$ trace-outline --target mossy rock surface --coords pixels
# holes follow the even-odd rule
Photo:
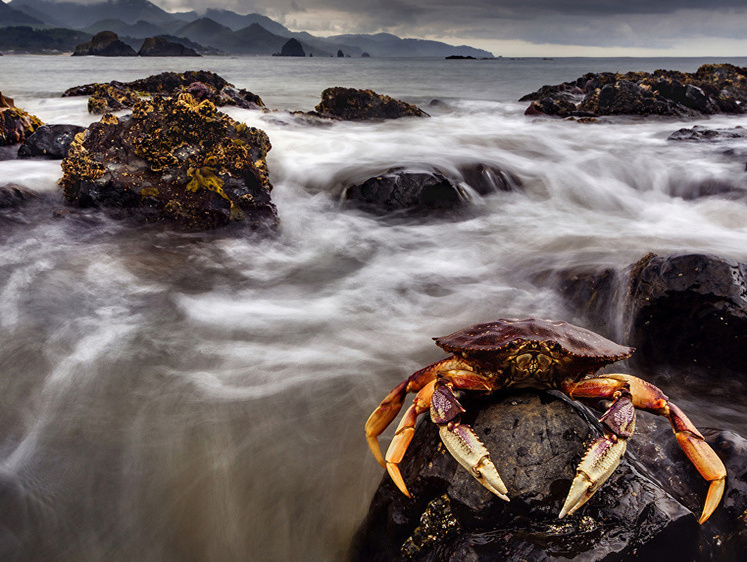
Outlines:
[[[0,146],[12,145],[23,142],[39,127],[44,123],[38,118],[15,106],[11,98],[4,96],[0,92]]]
[[[273,226],[277,223],[276,211],[270,196],[271,186],[265,160],[271,145],[264,131],[246,126],[218,111],[213,103],[207,100],[200,101],[187,92],[175,97],[157,97],[136,102],[132,115],[120,119],[108,113],[100,122],[92,124],[86,132],[77,135],[62,166],[64,174],[60,181],[66,198],[71,204],[81,207],[99,207],[124,210],[149,222],[166,222],[188,230],[204,230],[242,221],[252,227]]]

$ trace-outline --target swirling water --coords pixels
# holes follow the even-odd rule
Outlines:
[[[430,338],[476,322],[502,317],[534,315],[583,322],[582,317],[538,278],[553,271],[586,266],[625,268],[648,252],[694,251],[747,261],[747,205],[744,198],[688,198],[704,182],[745,190],[747,145],[668,143],[668,134],[683,126],[731,127],[745,123],[742,117],[722,116],[692,122],[628,119],[593,125],[525,118],[518,97],[543,85],[573,79],[587,71],[694,70],[704,59],[593,59],[462,61],[427,60],[222,58],[149,60],[0,56],[0,90],[46,122],[90,124],[85,98],[59,98],[65,88],[92,81],[131,80],[166,70],[209,69],[260,95],[270,108],[311,110],[325,86],[367,87],[421,105],[433,115],[430,119],[310,127],[293,121],[285,112],[266,114],[232,108],[227,113],[267,132],[273,145],[268,161],[282,227],[277,238],[215,233],[197,235],[136,228],[92,211],[60,218],[52,212],[64,206],[57,184],[60,162],[0,160],[0,185],[15,182],[47,194],[42,202],[0,214],[0,558],[23,560],[342,560],[383,472],[367,451],[362,428],[369,413],[394,385],[418,368],[443,356]],[[521,179],[523,190],[481,197],[470,191],[471,209],[463,214],[429,220],[374,217],[339,205],[342,187],[395,166],[438,169],[457,175],[461,166],[478,162],[501,166]],[[735,398],[723,405],[718,388],[699,397],[675,387],[666,391],[679,400],[697,424],[747,431],[744,404]]]

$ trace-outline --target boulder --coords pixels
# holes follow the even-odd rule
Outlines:
[[[29,189],[13,183],[10,183],[0,187],[0,209],[17,208],[38,197],[37,193]]]
[[[747,268],[744,264],[710,255],[691,254],[660,256],[649,254],[631,267],[626,312],[629,335],[627,342],[637,348],[636,355],[650,364],[691,365],[707,369],[727,369],[744,373],[747,369],[744,359],[744,351],[747,347]]]
[[[552,86],[548,85],[522,97],[519,101],[533,101],[527,111],[529,115],[553,115],[563,117],[574,116],[581,112],[581,116],[624,115],[696,116],[718,113],[745,113],[747,101],[747,69],[728,64],[702,65],[695,73],[661,70],[650,73],[643,72],[615,73],[588,73],[575,80]]]
[[[30,114],[19,108],[15,107],[13,99],[5,96],[0,92],[0,146],[12,145],[22,142],[40,126],[43,124],[36,116]]]
[[[657,450],[668,459],[667,470],[675,471],[675,480],[689,485],[700,476],[677,446],[666,420],[643,420],[642,428],[631,438],[628,452],[613,475],[578,512],[560,521],[558,515],[587,444],[601,433],[594,418],[601,415],[547,393],[531,391],[516,391],[483,398],[465,397],[463,420],[471,424],[489,452],[508,490],[510,502],[506,502],[489,492],[452,458],[440,441],[436,426],[423,416],[400,467],[412,498],[405,497],[385,474],[353,544],[351,558],[358,560],[533,560],[574,559],[583,561],[641,559],[697,559],[708,537],[715,543],[715,533],[704,539],[695,514],[657,480],[666,473],[649,472],[650,462],[645,471],[632,443],[651,446],[651,439],[665,435],[666,442],[657,443]],[[705,481],[699,481],[693,495],[705,489]],[[697,500],[694,508],[698,515],[702,507]],[[654,417],[642,412],[638,419]]]
[[[683,141],[712,142],[726,141],[734,139],[738,139],[747,137],[747,129],[740,126],[728,129],[711,129],[701,126],[695,126],[691,128],[682,128],[669,135],[668,140]]]
[[[203,230],[240,222],[256,228],[275,225],[278,219],[270,197],[271,186],[265,160],[271,145],[265,132],[237,122],[219,111],[209,100],[199,101],[187,92],[175,97],[156,97],[136,103],[132,115],[121,119],[109,114],[75,137],[67,157],[62,163],[64,175],[60,181],[65,197],[71,204],[81,207],[100,207],[134,216],[149,222],[165,222],[187,230]]]
[[[24,141],[18,151],[18,158],[22,158],[41,157],[49,159],[62,159],[66,157],[70,146],[76,134],[85,130],[85,128],[78,125],[56,124],[54,125],[43,125],[36,129],[36,131]]]
[[[380,95],[370,90],[364,90],[340,87],[327,88],[322,92],[321,101],[315,109],[320,116],[335,119],[356,121],[367,120],[395,119],[405,117],[428,117],[427,113],[415,106],[392,98],[386,95]]]
[[[109,57],[128,56],[137,56],[137,52],[131,47],[119,39],[116,33],[109,31],[103,31],[98,33],[88,42],[76,46],[73,56],[105,56]]]
[[[370,178],[361,184],[349,186],[343,193],[344,200],[371,211],[385,213],[404,210],[417,212],[438,209],[454,209],[463,206],[465,201],[461,188],[441,174],[430,172],[410,172],[400,169],[394,169],[384,174]]]
[[[290,38],[282,47],[279,56],[294,57],[306,57],[302,44],[295,38]]]
[[[185,46],[180,43],[173,42],[161,37],[146,38],[137,54],[146,57],[162,56],[175,57],[197,57],[202,56],[193,49]]]

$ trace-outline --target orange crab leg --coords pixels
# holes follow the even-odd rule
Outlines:
[[[386,462],[383,456],[377,439],[397,416],[403,405],[406,393],[418,392],[425,386],[435,380],[437,372],[453,369],[463,368],[464,363],[452,356],[417,371],[391,391],[369,417],[365,425],[366,438],[371,452],[382,467],[386,469]]]
[[[568,385],[564,390],[573,398],[590,400],[609,397],[620,391],[629,390],[635,407],[665,417],[669,419],[680,447],[704,479],[710,483],[702,514],[699,520],[701,524],[707,520],[721,501],[725,487],[726,470],[722,462],[711,448],[697,429],[682,411],[657,387],[634,376],[622,374],[612,374]]]

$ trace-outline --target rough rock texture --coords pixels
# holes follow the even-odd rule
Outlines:
[[[637,354],[642,355],[651,363],[673,365],[694,364],[710,368],[725,368],[743,372],[747,370],[744,355],[747,345],[747,268],[742,264],[714,256],[697,254],[658,256],[652,254],[645,257],[631,268],[629,295],[626,308],[630,329],[629,343],[638,349]]]
[[[667,140],[708,142],[715,142],[734,139],[738,139],[747,137],[747,129],[739,126],[729,129],[711,129],[701,126],[695,126],[691,128],[683,128],[671,134]]]
[[[100,115],[133,107],[141,98],[133,91],[119,85],[113,83],[111,84],[101,84],[95,86],[88,100],[88,111],[93,114]]]
[[[62,159],[66,157],[70,146],[76,134],[85,130],[85,128],[77,125],[59,124],[53,125],[43,125],[36,129],[34,133],[25,140],[18,151],[18,158],[44,157],[50,159]]]
[[[367,180],[361,184],[347,187],[343,195],[345,201],[355,204],[367,210],[384,213],[401,210],[416,211],[423,211],[435,209],[451,209],[461,207],[464,203],[464,195],[460,187],[439,173],[421,172],[409,172],[398,168]]]
[[[162,56],[175,57],[197,57],[202,56],[193,49],[185,46],[180,43],[173,42],[161,37],[146,38],[137,54],[146,57]]]
[[[208,99],[218,106],[232,105],[247,109],[263,109],[264,104],[260,97],[244,89],[237,89],[220,76],[210,71],[188,71],[183,73],[166,72],[125,83],[117,81],[102,84],[94,83],[70,88],[63,93],[63,97],[89,95],[108,100],[107,95],[113,98],[116,103],[107,109],[103,103],[89,101],[89,111],[101,113],[133,106],[139,99],[138,93],[157,95],[177,95],[190,89],[195,84],[201,84],[207,87],[193,93],[204,99]]]
[[[69,203],[83,207],[93,206],[124,210],[148,221],[165,221],[190,230],[202,230],[222,226],[232,222],[243,222],[254,227],[274,225],[278,219],[270,199],[271,186],[264,158],[271,147],[267,135],[262,131],[239,123],[219,112],[210,101],[198,101],[190,94],[184,93],[175,98],[159,97],[138,102],[131,115],[121,120],[109,114],[75,137],[68,156],[62,163],[64,175],[60,182]]]
[[[3,96],[0,91],[0,146],[15,144],[22,142],[40,126],[43,124],[37,117],[26,112],[19,108],[15,107],[13,99]]]
[[[744,113],[747,109],[747,69],[728,64],[710,64],[701,66],[694,74],[675,71],[658,70],[651,74],[643,72],[630,72],[626,74],[604,73],[589,73],[574,81],[545,87],[523,97],[519,101],[533,101],[525,113],[532,115],[580,116],[619,115],[635,115],[688,116],[719,113]]]
[[[296,57],[305,57],[306,55],[302,45],[297,39],[291,37],[282,47],[279,56]]]
[[[397,100],[385,95],[380,95],[370,90],[337,87],[327,89],[322,92],[321,101],[315,108],[316,112],[322,116],[328,118],[354,121],[367,120],[395,119],[405,117],[423,117],[428,115],[416,106]]]
[[[695,482],[695,496],[707,487],[676,445],[666,420],[644,420],[619,468],[580,511],[560,521],[557,517],[587,443],[599,434],[597,423],[583,410],[547,393],[524,391],[462,401],[468,411],[464,416],[487,447],[507,487],[511,502],[504,502],[485,489],[449,455],[440,441],[436,426],[427,420],[421,422],[400,467],[413,499],[406,498],[385,475],[352,548],[351,558],[360,560],[548,560],[563,558],[588,561],[601,560],[655,559],[660,555],[667,559],[692,560],[716,539],[701,536],[696,515],[659,483],[647,464],[643,469],[633,443],[655,448],[669,461],[665,468],[675,485],[685,488]],[[697,498],[688,496],[697,512],[702,506]],[[662,445],[651,440],[665,435]],[[729,483],[726,496],[735,488]],[[654,417],[644,413],[638,417]]]
[[[0,187],[0,209],[17,208],[38,197],[37,193],[29,189],[13,183],[9,183]]]
[[[138,56],[132,47],[121,41],[115,33],[110,31],[103,31],[98,33],[88,42],[76,46],[73,56],[107,56],[111,57],[118,56]]]

